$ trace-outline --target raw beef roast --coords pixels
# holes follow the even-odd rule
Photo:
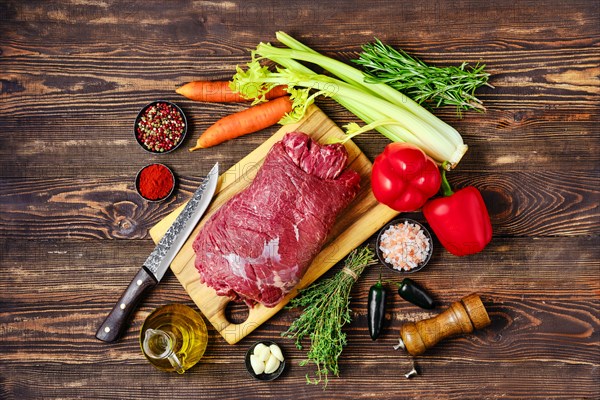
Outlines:
[[[199,233],[193,245],[196,255],[195,264],[203,281],[219,294],[253,305],[258,302],[273,308],[297,284],[314,258],[319,252],[337,216],[358,194],[360,177],[354,170],[344,170],[348,156],[343,144],[321,146],[303,133],[295,132],[287,135],[272,147],[254,180],[248,188],[233,197],[210,218]]]

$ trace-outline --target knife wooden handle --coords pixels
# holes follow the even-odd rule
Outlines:
[[[156,280],[143,268],[141,268],[129,285],[110,313],[99,328],[96,334],[97,339],[107,342],[115,341],[121,334],[124,329],[129,318],[138,303],[147,289],[151,288],[157,285]]]

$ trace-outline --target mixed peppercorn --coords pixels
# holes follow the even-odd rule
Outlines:
[[[186,127],[184,116],[178,108],[172,104],[165,102],[158,102],[150,105],[142,112],[137,121],[136,126],[136,136],[140,144],[150,151],[160,153],[169,151],[173,149],[178,145],[184,134]]]

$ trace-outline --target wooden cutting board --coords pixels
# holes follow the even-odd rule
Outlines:
[[[247,156],[220,176],[216,194],[207,212],[172,263],[170,268],[201,311],[228,343],[235,344],[274,315],[287,304],[290,299],[296,296],[298,290],[309,285],[372,235],[398,213],[376,201],[371,191],[370,178],[372,164],[356,145],[349,140],[345,145],[349,155],[349,167],[361,174],[361,189],[355,200],[338,218],[321,252],[315,259],[295,289],[291,292],[276,307],[268,308],[259,304],[250,309],[247,320],[239,324],[230,323],[225,316],[225,311],[229,298],[218,296],[214,290],[201,283],[199,274],[194,265],[195,258],[192,243],[206,220],[231,197],[243,190],[249,185],[256,174],[270,148],[288,132],[302,131],[321,143],[325,143],[328,139],[343,137],[344,133],[317,106],[310,106],[306,116],[299,123],[282,127],[275,134]],[[157,243],[183,208],[182,206],[166,217],[150,230],[150,236]]]

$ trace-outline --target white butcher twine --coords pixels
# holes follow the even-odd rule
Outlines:
[[[358,276],[355,272],[348,268],[349,267],[344,266],[342,270],[344,272],[353,278],[354,281],[356,281],[358,280]]]

